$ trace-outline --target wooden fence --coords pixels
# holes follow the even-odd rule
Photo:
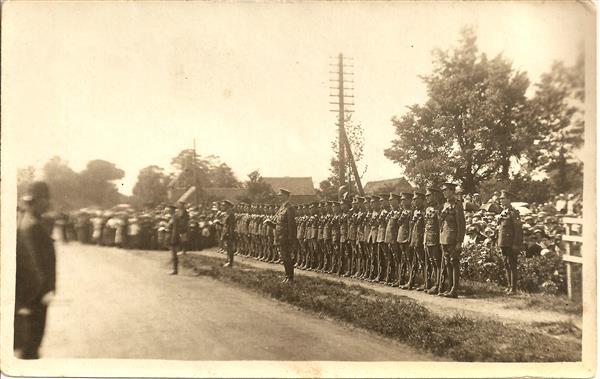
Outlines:
[[[563,260],[566,264],[568,298],[571,299],[573,295],[573,272],[572,274],[573,264],[581,265],[583,262],[583,258],[580,253],[583,251],[583,238],[582,234],[583,220],[582,218],[565,217],[561,219],[565,229],[565,233],[561,236],[564,243],[565,254],[563,256]],[[573,255],[574,250],[579,250],[580,255]],[[575,230],[574,225],[579,225],[579,230]],[[579,249],[574,249],[575,245],[579,245]]]

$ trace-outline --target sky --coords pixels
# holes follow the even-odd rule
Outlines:
[[[419,76],[431,73],[432,49],[456,47],[461,28],[469,24],[477,30],[479,49],[492,57],[500,53],[512,61],[514,68],[526,72],[533,83],[558,59],[573,65],[584,34],[584,17],[588,14],[582,5],[574,2],[437,2],[307,3],[123,2],[4,2],[2,44],[2,147],[14,150],[18,167],[40,166],[57,154],[78,172],[93,158],[113,162],[127,174],[117,183],[121,192],[130,194],[140,169],[153,164],[169,169],[171,158],[184,148],[191,148],[195,138],[198,154],[219,156],[241,180],[257,168],[263,176],[312,176],[315,186],[329,175],[330,145],[336,135],[336,115],[330,111],[330,66],[339,52],[354,59],[354,119],[363,125],[365,140],[364,156],[358,170],[367,169],[362,182],[399,177],[402,169],[383,155],[395,133],[390,118],[404,114],[407,106],[426,101],[425,86]]]

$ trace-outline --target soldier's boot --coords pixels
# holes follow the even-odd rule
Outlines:
[[[459,274],[460,276],[459,267],[459,261],[453,259],[447,263],[448,275],[449,284],[451,288],[447,291],[442,294],[442,296],[452,298],[458,298],[458,292]]]
[[[453,273],[454,275],[452,263],[449,257],[443,257],[444,263],[442,270],[441,268],[440,278],[438,286],[438,295],[444,296],[450,292],[453,282]],[[446,278],[448,284],[446,286]]]

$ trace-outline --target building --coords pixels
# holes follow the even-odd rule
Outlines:
[[[279,188],[285,188],[291,192],[290,201],[297,204],[312,202],[317,200],[316,191],[314,187],[312,177],[262,177],[263,180],[271,186],[276,193],[278,192]]]
[[[403,192],[411,192],[415,190],[405,177],[401,178],[389,179],[374,181],[367,182],[364,188],[365,194],[378,195],[378,194],[387,193],[393,192],[399,194]]]

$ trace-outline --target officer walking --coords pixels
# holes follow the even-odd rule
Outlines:
[[[281,188],[279,191],[278,200],[282,203],[275,214],[276,227],[275,228],[275,245],[278,249],[285,269],[285,278],[281,283],[292,283],[294,278],[294,267],[291,254],[291,250],[293,247],[293,243],[296,236],[296,231],[295,214],[294,209],[289,200],[291,194],[288,190]]]
[[[170,243],[172,270],[169,275],[178,275],[178,251],[185,251],[184,243],[185,236],[182,240],[182,235],[187,234],[189,218],[185,207],[185,203],[181,202],[180,201],[179,206],[172,216],[171,223],[171,228]],[[171,209],[175,209],[175,206],[170,206]]]

